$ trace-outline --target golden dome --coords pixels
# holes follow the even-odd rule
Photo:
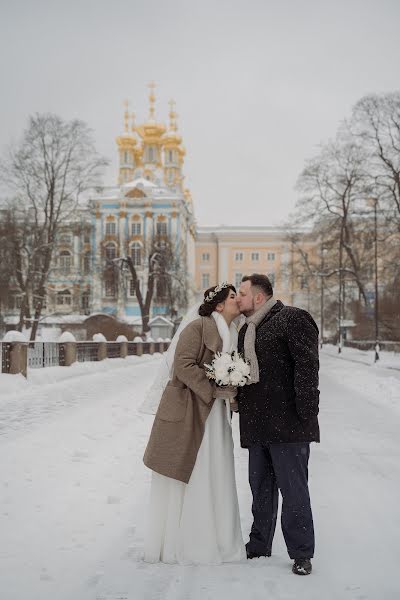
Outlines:
[[[142,139],[144,143],[160,143],[161,136],[165,133],[166,129],[165,125],[161,123],[157,123],[155,119],[155,95],[154,93],[155,85],[152,81],[148,86],[150,90],[149,97],[149,116],[148,121],[134,129],[139,134]]]

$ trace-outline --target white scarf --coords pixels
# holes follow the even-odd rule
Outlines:
[[[222,348],[222,352],[228,352],[230,353],[237,350],[238,342],[238,332],[236,327],[234,323],[232,322],[229,327],[224,317],[216,311],[211,314],[216,323],[218,331],[223,343]],[[225,398],[226,411],[228,423],[231,425],[231,415],[230,400]]]

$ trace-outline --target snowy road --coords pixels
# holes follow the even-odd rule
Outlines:
[[[0,499],[0,596],[2,600],[219,600],[397,600],[400,596],[400,585],[397,572],[400,543],[400,438],[399,434],[400,380],[388,370],[340,361],[327,353],[322,356],[321,444],[311,446],[310,483],[317,540],[313,576],[304,578],[292,576],[282,537],[278,527],[272,557],[217,567],[186,567],[144,564],[141,559],[149,475],[141,461],[152,418],[136,412],[159,360],[151,357],[107,360],[103,363],[35,371],[28,382],[16,376],[1,376],[0,403],[1,494]],[[246,540],[251,520],[249,490],[247,482],[247,453],[238,446],[237,419],[235,415],[236,464],[243,532]]]

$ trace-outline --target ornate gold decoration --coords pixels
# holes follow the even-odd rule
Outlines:
[[[124,104],[125,108],[124,117],[124,129],[126,133],[129,133],[129,109],[128,111],[129,105],[129,101],[127,100],[125,100]]]
[[[154,120],[155,112],[155,106],[154,108],[155,100],[155,88],[156,86],[154,82],[150,82],[147,87],[148,87],[150,91],[149,94],[149,105],[150,103],[149,110],[149,120]]]
[[[134,214],[131,218],[131,220],[136,221],[140,221],[141,219],[140,215],[136,214]]]
[[[106,217],[106,221],[109,222],[115,221],[115,216],[111,215],[109,215]]]
[[[141,198],[146,197],[146,195],[143,191],[138,188],[133,188],[125,194],[125,197],[130,198]]]
[[[153,216],[153,212],[149,211],[147,211],[146,213],[145,211],[145,216],[148,218],[152,218]]]
[[[120,211],[119,216],[121,218],[125,218],[127,216],[127,212],[125,211]]]
[[[158,222],[165,222],[167,220],[166,216],[162,215],[159,215],[157,219]]]

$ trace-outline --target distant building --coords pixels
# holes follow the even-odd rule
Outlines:
[[[298,276],[293,276],[293,248],[284,227],[257,226],[207,227],[196,226],[191,193],[184,185],[183,171],[185,152],[177,127],[177,117],[172,100],[170,106],[168,127],[156,119],[154,85],[150,84],[148,120],[137,125],[126,107],[124,115],[124,132],[116,138],[119,160],[118,185],[111,187],[101,187],[91,194],[59,232],[55,254],[49,279],[41,330],[64,327],[70,322],[77,328],[91,313],[106,313],[140,327],[140,309],[132,279],[127,271],[119,270],[118,259],[130,256],[137,271],[142,293],[146,294],[149,271],[149,252],[155,240],[169,240],[173,256],[172,279],[180,279],[187,291],[187,304],[199,299],[205,289],[224,280],[232,281],[238,288],[243,275],[258,272],[267,274],[270,278],[277,296],[287,303],[309,307],[310,290]],[[162,290],[156,288],[149,318],[161,315],[172,319],[186,310],[182,304],[172,307],[166,300]],[[16,286],[10,295],[6,317],[8,329],[18,321],[21,294]]]

